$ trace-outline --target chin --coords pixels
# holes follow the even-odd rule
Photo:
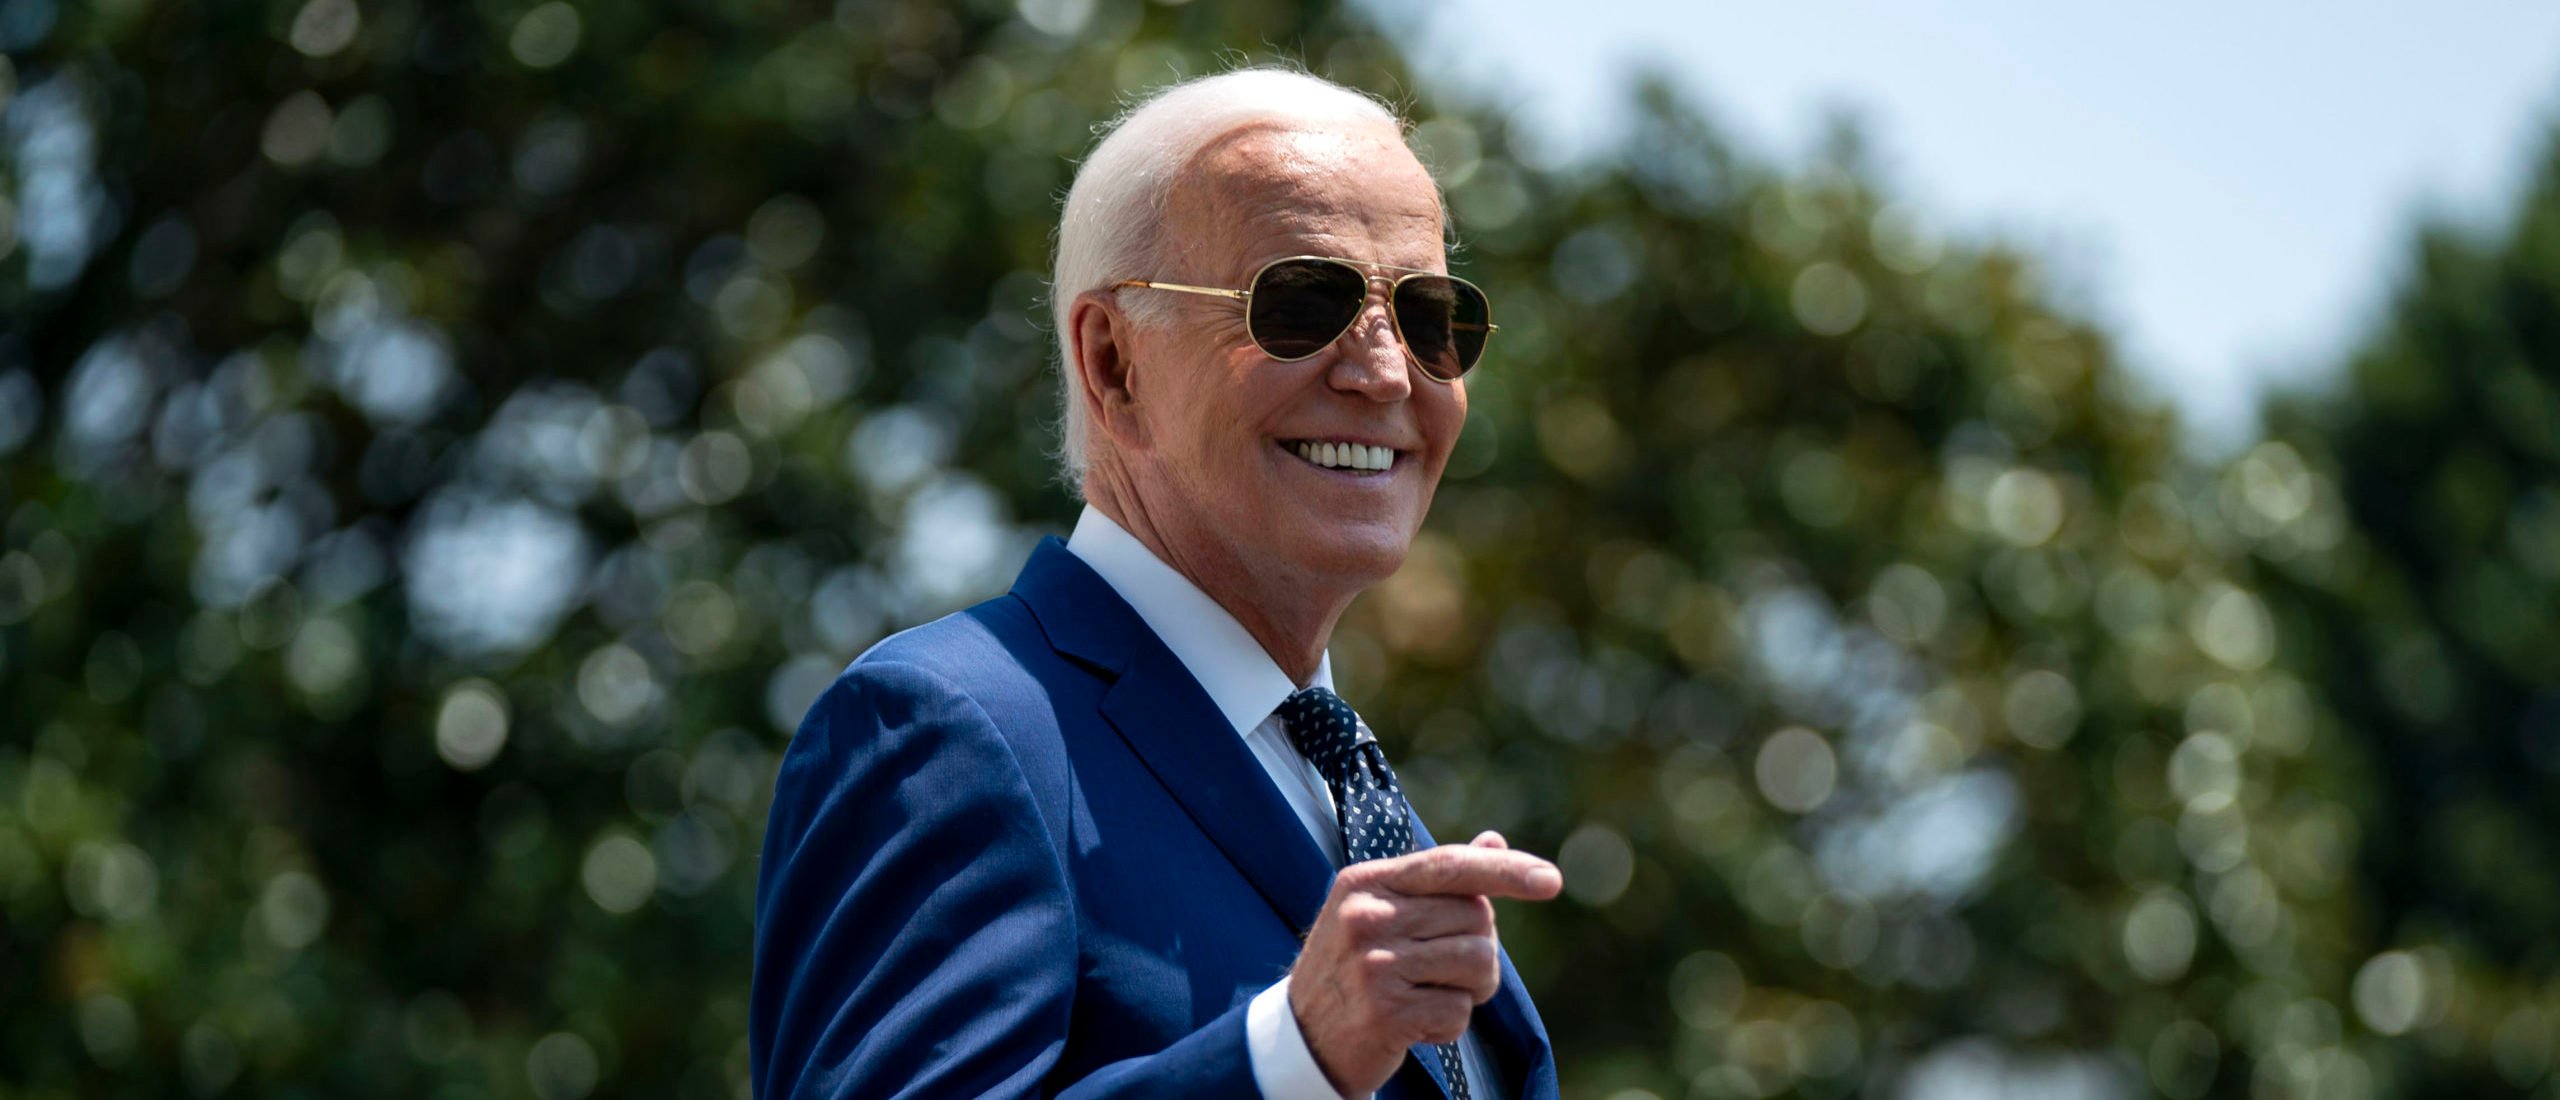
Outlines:
[[[1379,525],[1358,525],[1345,529],[1336,529],[1293,545],[1290,556],[1311,573],[1366,588],[1387,578],[1400,568],[1411,547],[1412,535],[1403,529]]]

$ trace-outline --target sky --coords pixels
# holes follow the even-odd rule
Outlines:
[[[1745,148],[1783,164],[1801,163],[1832,117],[1857,117],[1889,194],[1912,203],[1949,235],[2016,242],[2044,259],[2067,302],[2106,325],[2154,392],[2182,407],[2206,453],[2225,451],[2254,434],[2257,402],[2268,387],[2319,386],[2374,321],[2404,269],[2413,227],[2424,214],[2486,229],[2500,226],[2555,120],[2560,94],[2560,5],[2522,0],[2448,0],[2437,5],[2371,0],[2165,0],[2144,4],[2056,4],[2018,0],[1800,0],[1753,4],[1632,0],[1607,5],[1485,0],[1417,7],[1374,0],[1368,7],[1401,35],[1426,80],[1472,90],[1512,109],[1563,155],[1602,146],[1623,123],[1630,80],[1647,69],[1668,73]]]

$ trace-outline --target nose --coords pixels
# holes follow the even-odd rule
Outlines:
[[[1392,287],[1386,280],[1372,278],[1370,299],[1364,303],[1360,315],[1338,343],[1339,353],[1329,373],[1329,382],[1337,389],[1385,402],[1401,400],[1412,394],[1411,365],[1395,326],[1392,314],[1381,287]]]

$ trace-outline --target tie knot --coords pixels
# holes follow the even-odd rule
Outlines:
[[[1294,745],[1330,782],[1338,782],[1352,768],[1354,751],[1359,742],[1359,720],[1355,711],[1335,693],[1324,687],[1310,687],[1292,694],[1281,705],[1278,712]]]

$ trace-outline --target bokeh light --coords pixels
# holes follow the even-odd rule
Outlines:
[[[2510,228],[2427,228],[2335,390],[2273,396],[2262,435],[2222,457],[2197,453],[2049,261],[1896,196],[1854,135],[1780,162],[1725,141],[1707,108],[1639,81],[1627,139],[1585,155],[1407,73],[1395,15],[1335,6],[1118,1],[625,7],[564,1],[473,7],[307,0],[265,8],[0,2],[0,866],[0,1057],[13,1095],[741,1096],[756,856],[774,770],[802,715],[848,660],[886,635],[1002,591],[1035,539],[1074,517],[1050,470],[1056,395],[1045,286],[1054,204],[1097,124],[1134,91],[1267,42],[1406,105],[1456,221],[1452,265],[1494,295],[1503,333],[1468,384],[1471,417],[1414,553],[1343,620],[1334,667],[1443,837],[1492,827],[1563,865],[1566,902],[1502,907],[1502,935],[1556,1037],[1566,1093],[1617,1097],[2478,1095],[2552,1088],[2560,979],[2543,944],[2560,911],[2551,784],[2560,781],[2560,431],[2547,292],[2559,188],[2536,179]]]

